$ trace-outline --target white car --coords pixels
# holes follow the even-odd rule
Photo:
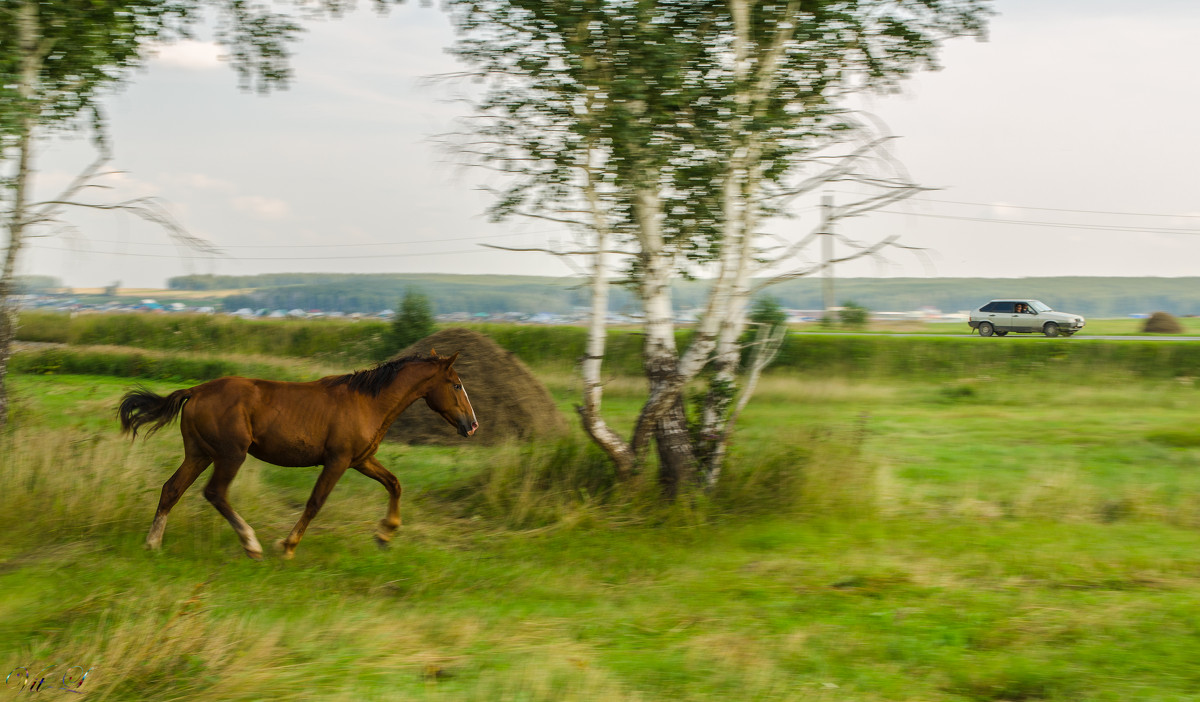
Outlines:
[[[1043,333],[1046,337],[1070,336],[1083,328],[1086,323],[1084,318],[1080,315],[1055,311],[1039,300],[1010,298],[993,300],[971,312],[968,323],[971,328],[978,331],[981,336],[1004,336],[1010,332],[1025,333]]]

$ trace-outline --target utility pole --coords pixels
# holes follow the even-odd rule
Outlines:
[[[833,251],[833,236],[831,216],[833,203],[831,194],[822,195],[821,209],[822,258],[824,264],[822,269],[823,283],[823,303],[825,316],[828,320],[833,318],[832,310],[835,305],[834,290]]]

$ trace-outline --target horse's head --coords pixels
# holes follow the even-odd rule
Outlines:
[[[466,437],[472,436],[479,425],[465,389],[453,365],[459,354],[457,352],[449,357],[438,357],[436,351],[432,351],[430,360],[438,366],[428,390],[424,396],[427,405],[455,427],[461,436]]]

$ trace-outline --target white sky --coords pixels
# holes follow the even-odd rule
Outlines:
[[[484,175],[457,167],[429,138],[450,128],[466,107],[447,102],[448,92],[421,79],[456,67],[444,51],[453,37],[442,12],[410,2],[382,18],[364,8],[345,19],[310,25],[294,56],[295,77],[290,89],[264,97],[237,91],[235,76],[211,45],[197,42],[169,47],[108,103],[115,168],[122,170],[119,193],[160,196],[189,230],[223,248],[228,258],[189,259],[153,227],[121,214],[75,215],[76,233],[35,241],[21,272],[59,276],[67,285],[158,287],[170,276],[191,273],[240,274],[293,271],[567,275],[571,270],[545,255],[495,252],[478,246],[479,241],[532,247],[566,239],[566,233],[544,222],[489,223],[483,214],[489,198],[476,190]],[[864,241],[899,232],[904,244],[927,248],[929,262],[907,253],[840,266],[838,276],[1200,275],[1200,4],[1189,0],[999,0],[988,41],[954,40],[940,54],[944,69],[908,80],[899,95],[873,98],[866,106],[900,138],[893,149],[916,182],[943,190],[846,225],[843,234]],[[49,143],[39,156],[38,196],[50,197],[93,156],[84,141]],[[796,208],[797,218],[774,228],[796,236],[815,225],[815,209]],[[971,219],[1021,220],[1133,229],[1124,231],[1005,224]],[[1025,208],[1039,208],[1168,216],[1129,216]]]

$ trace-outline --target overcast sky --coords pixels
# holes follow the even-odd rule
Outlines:
[[[465,112],[422,78],[456,68],[444,51],[454,36],[442,12],[409,2],[383,18],[364,8],[344,19],[312,24],[296,48],[292,87],[265,97],[238,91],[235,76],[211,44],[192,42],[168,47],[107,103],[120,193],[159,196],[189,230],[219,246],[227,256],[209,260],[175,249],[159,230],[131,218],[112,214],[76,216],[76,233],[37,240],[24,261],[23,273],[53,275],[74,286],[159,287],[171,276],[189,273],[241,274],[294,271],[569,275],[571,269],[545,255],[495,252],[478,246],[480,241],[527,247],[565,240],[568,234],[543,222],[489,223],[484,215],[488,197],[477,191],[482,174],[456,167],[430,140]],[[1200,4],[1191,0],[999,0],[986,42],[963,38],[946,43],[941,58],[944,70],[917,75],[897,95],[874,98],[863,104],[899,137],[893,150],[919,184],[942,189],[844,226],[843,234],[867,242],[897,232],[905,244],[927,249],[927,258],[901,253],[840,266],[838,276],[915,276],[1200,275]],[[51,196],[92,157],[85,141],[47,143],[39,155],[38,195]],[[773,230],[796,237],[815,225],[816,210],[804,204]]]

